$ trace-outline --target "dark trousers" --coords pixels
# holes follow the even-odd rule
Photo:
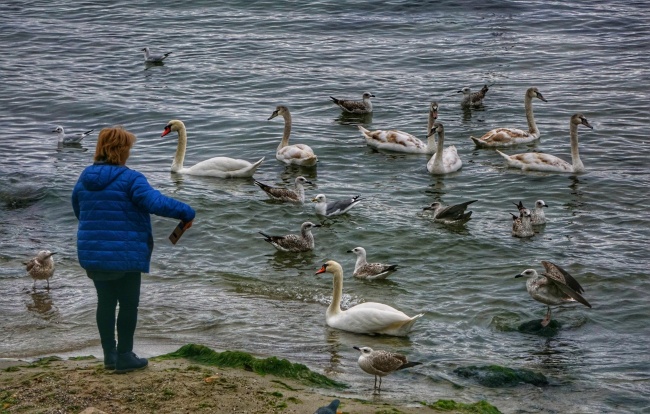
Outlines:
[[[141,282],[141,273],[134,272],[115,280],[93,280],[96,288],[98,300],[96,315],[97,324],[103,349],[110,350],[116,347],[115,334],[115,329],[117,325],[117,348],[118,354],[133,351],[133,341],[137,320]],[[116,318],[116,308],[119,303],[119,311]]]

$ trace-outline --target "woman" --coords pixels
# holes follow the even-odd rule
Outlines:
[[[77,246],[79,262],[95,285],[98,298],[96,319],[104,355],[104,365],[106,369],[115,369],[119,374],[147,367],[147,359],[138,357],[133,351],[133,339],[136,326],[142,272],[149,273],[153,242],[150,214],[179,219],[189,228],[196,212],[188,205],[165,196],[150,186],[144,175],[125,166],[136,136],[121,127],[103,128],[99,134],[93,165],[86,167],[80,176],[72,194],[72,205],[79,222],[77,237]],[[119,313],[116,321],[116,308],[119,302]],[[117,321],[117,344],[114,338]]]

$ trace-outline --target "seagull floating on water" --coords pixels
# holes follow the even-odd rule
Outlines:
[[[49,289],[49,279],[53,276],[55,268],[53,257],[51,256],[57,253],[47,250],[40,250],[36,256],[29,261],[24,263],[27,271],[34,281],[33,285],[33,289],[35,289],[36,280],[47,280],[47,289]]]
[[[353,348],[357,350],[361,353],[358,359],[358,364],[362,370],[367,373],[375,376],[375,380],[374,389],[379,393],[381,388],[382,378],[398,370],[420,365],[422,362],[409,362],[406,356],[400,354],[382,350],[374,350],[369,347],[362,347],[354,346]],[[379,376],[379,385],[377,385],[377,379]]]
[[[487,85],[484,85],[480,91],[472,93],[470,87],[465,87],[458,91],[458,93],[463,93],[463,97],[461,101],[461,106],[478,106],[482,105],[482,101],[489,89]]]
[[[328,217],[340,215],[345,213],[355,206],[359,204],[362,199],[357,195],[345,200],[339,200],[328,202],[324,194],[319,194],[310,201],[316,203],[315,208],[317,214]]]
[[[59,125],[51,132],[56,132],[58,135],[58,143],[65,145],[68,144],[79,144],[86,137],[95,130],[93,129],[81,133],[71,134],[66,134],[63,127]]]
[[[571,276],[568,272],[556,264],[546,261],[540,261],[546,270],[540,276],[535,269],[528,269],[515,276],[515,278],[523,277],[527,277],[526,288],[531,297],[537,301],[547,305],[547,314],[540,324],[544,327],[547,326],[551,320],[551,305],[560,305],[577,301],[590,308],[592,307],[586,299],[581,294],[584,290],[577,280]]]
[[[534,231],[532,227],[531,217],[531,213],[529,209],[524,208],[520,210],[519,217],[515,215],[511,214],[513,218],[512,229],[512,236],[520,238],[526,238],[534,236]]]
[[[266,238],[264,240],[274,246],[277,250],[285,252],[306,252],[314,249],[314,238],[311,232],[313,228],[321,227],[321,225],[310,222],[304,222],[301,226],[301,234],[299,235],[291,234],[283,236],[271,236],[263,232],[258,232]]]
[[[253,181],[257,185],[273,199],[277,200],[293,202],[304,203],[305,195],[303,184],[311,184],[313,183],[302,176],[298,176],[295,180],[295,189],[273,187],[260,182],[256,180]]]
[[[373,107],[370,98],[376,96],[369,92],[364,92],[362,96],[362,101],[348,100],[341,100],[330,96],[331,100],[340,107],[344,111],[349,113],[360,114],[365,114],[373,112]]]
[[[353,249],[348,251],[348,253],[355,253],[357,257],[353,276],[358,278],[371,280],[380,279],[384,279],[390,275],[393,272],[397,270],[397,265],[392,265],[380,263],[368,263],[366,257],[366,250],[362,247],[356,247]]]
[[[469,205],[477,201],[478,200],[472,200],[460,204],[447,206],[440,202],[434,202],[429,206],[423,208],[423,211],[432,211],[434,221],[440,222],[444,224],[453,225],[459,225],[464,224],[471,219],[472,211],[465,212]]]
[[[172,52],[168,52],[163,54],[152,54],[150,53],[150,49],[147,47],[143,47],[145,48],[141,49],[144,53],[144,61],[147,63],[162,63],[164,59],[168,57]]]
[[[542,225],[546,224],[546,218],[544,213],[543,208],[548,206],[544,201],[540,199],[535,202],[535,206],[531,213],[531,224],[534,226]],[[520,200],[519,203],[515,203],[515,204],[520,212],[521,213],[525,208],[522,202]]]
[[[327,406],[321,407],[317,409],[314,413],[315,414],[337,414],[341,412],[338,409],[338,408],[340,404],[340,400],[339,399],[335,399]]]

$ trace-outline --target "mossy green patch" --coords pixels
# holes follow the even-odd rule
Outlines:
[[[430,408],[439,411],[452,411],[471,414],[501,414],[501,412],[495,407],[484,400],[479,401],[471,404],[457,402],[453,400],[446,400],[442,399],[430,404],[426,404]]]
[[[20,371],[20,367],[16,366],[9,366],[3,371],[8,372],[16,372]]]
[[[197,363],[222,367],[228,367],[249,370],[261,375],[271,374],[279,377],[288,378],[292,378],[311,385],[323,387],[338,388],[347,388],[349,385],[332,380],[323,375],[313,372],[309,368],[302,364],[292,363],[285,359],[279,359],[276,357],[271,357],[263,359],[256,358],[246,352],[236,351],[231,351],[217,352],[203,345],[191,344],[187,344],[177,350],[177,351],[154,358],[160,360],[184,358]]]
[[[41,367],[49,365],[51,362],[58,361],[62,361],[62,358],[61,358],[57,356],[47,356],[49,357],[44,357],[37,360],[36,360],[29,365],[27,366],[30,367]]]
[[[538,386],[548,385],[548,380],[544,375],[527,369],[516,369],[495,365],[490,365],[486,366],[476,366],[460,367],[454,370],[454,373],[465,378],[475,378],[479,384],[489,387],[510,387],[515,386],[521,383],[526,383]]]
[[[87,355],[89,356],[80,356],[70,357],[69,360],[77,361],[84,360],[92,360],[96,359],[96,357],[92,355]]]

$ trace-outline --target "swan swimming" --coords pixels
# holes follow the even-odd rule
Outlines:
[[[432,174],[446,174],[458,171],[462,168],[462,162],[454,145],[449,146],[443,150],[444,140],[444,126],[439,122],[435,122],[429,134],[431,136],[438,132],[438,138],[436,151],[427,163],[427,170]]]
[[[540,133],[535,121],[532,105],[532,99],[536,98],[546,102],[546,100],[536,87],[530,87],[525,94],[525,110],[528,126],[528,131],[524,131],[520,129],[512,128],[497,128],[490,131],[479,138],[471,136],[470,137],[477,147],[504,147],[533,141],[539,139]]]
[[[178,134],[178,144],[175,156],[171,168],[171,172],[200,176],[207,176],[221,178],[240,178],[251,177],[264,160],[264,157],[254,163],[249,162],[244,160],[225,157],[216,157],[202,161],[191,167],[184,168],[183,164],[186,151],[187,141],[187,137],[186,128],[183,122],[179,120],[170,120],[161,135],[163,137],[175,130]]]
[[[344,311],[339,308],[342,296],[343,274],[342,267],[336,261],[330,260],[324,264],[316,273],[316,275],[327,272],[333,274],[333,293],[332,300],[326,312],[326,322],[328,326],[346,331],[365,334],[383,334],[395,336],[407,336],[417,319],[423,316],[423,313],[410,317],[404,313],[394,308],[384,304],[373,302],[365,302],[352,307]]]
[[[312,149],[308,145],[300,144],[288,145],[291,131],[292,123],[291,115],[288,107],[281,105],[276,107],[276,109],[268,119],[268,121],[278,116],[282,116],[285,122],[283,136],[281,142],[277,148],[276,153],[276,159],[286,164],[292,165],[311,166],[315,166],[318,160]]]
[[[582,114],[576,113],[570,118],[570,135],[572,164],[569,163],[555,156],[543,153],[531,152],[512,155],[507,155],[497,150],[497,151],[506,161],[509,167],[521,169],[525,171],[557,172],[564,173],[576,173],[585,171],[584,166],[579,156],[578,145],[578,125],[583,125],[593,130],[593,128]]]

